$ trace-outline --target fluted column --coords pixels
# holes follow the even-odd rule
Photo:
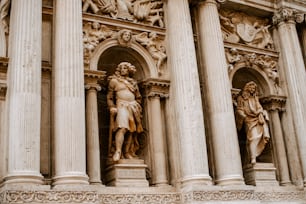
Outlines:
[[[231,92],[231,87],[228,75],[223,41],[216,1],[214,0],[207,0],[198,4],[199,37],[201,52],[204,64],[205,86],[205,90],[208,90],[208,94],[206,98],[208,106],[210,119],[211,138],[212,142],[216,176],[215,180],[216,184],[224,185],[231,184],[243,184],[242,168],[241,163],[238,140],[232,103]]]
[[[180,159],[181,177],[181,181],[183,185],[202,183],[205,184],[211,184],[211,179],[209,175],[206,142],[204,127],[204,122],[199,81],[199,76],[197,68],[197,63],[193,35],[188,0],[168,0],[167,5],[167,30],[169,54],[168,56],[171,81],[169,100],[174,109],[175,115],[175,119],[172,123],[176,123],[175,127],[176,135],[180,142],[180,154],[177,159]]]
[[[8,153],[8,174],[5,179],[7,183],[16,183],[20,182],[35,183],[42,184],[42,177],[40,173],[40,131],[41,109],[41,56],[42,0],[32,0],[24,1],[12,0],[11,5],[9,48],[9,60],[7,89],[8,105]]]
[[[284,65],[284,70],[285,77],[287,84],[289,100],[293,116],[294,125],[295,131],[298,141],[299,149],[302,163],[304,178],[304,187],[306,184],[306,139],[305,135],[306,129],[306,105],[306,94],[305,90],[306,84],[306,77],[305,66],[303,61],[303,57],[300,46],[297,33],[295,22],[301,22],[303,19],[303,15],[299,15],[292,10],[288,9],[282,9],[277,13],[273,16],[273,22],[277,25],[279,33],[280,45],[280,49],[281,55],[283,59]]]
[[[70,0],[64,0],[60,1],[54,1],[54,8],[55,12],[54,21],[55,36],[54,43],[54,59],[53,82],[54,114],[54,138],[55,170],[54,185],[63,184],[88,184],[88,178],[86,174],[86,170],[85,117],[84,76],[83,63],[82,30],[82,1]]]
[[[261,100],[262,104],[266,110],[268,110],[270,114],[270,120],[269,122],[272,133],[272,142],[274,151],[276,156],[277,164],[277,169],[279,173],[279,181],[281,186],[289,185],[291,184],[287,158],[284,139],[281,122],[280,119],[279,112],[283,111],[285,102],[286,102],[286,97],[274,96],[272,97],[268,97]]]
[[[101,185],[101,177],[100,154],[99,128],[98,120],[97,91],[101,91],[101,87],[98,83],[98,81],[102,81],[105,77],[105,72],[101,71],[85,70],[85,77],[86,99],[86,131],[87,137],[86,135],[87,140],[86,144],[87,148],[87,170],[90,184],[96,184]]]
[[[150,79],[143,83],[146,93],[147,101],[149,109],[149,122],[150,130],[151,136],[150,134],[152,148],[153,164],[153,169],[154,169],[153,173],[152,184],[156,186],[161,186],[168,185],[167,170],[166,151],[165,146],[166,146],[165,142],[166,140],[163,129],[164,129],[162,120],[161,103],[160,98],[168,96],[169,82],[165,80],[154,79]]]

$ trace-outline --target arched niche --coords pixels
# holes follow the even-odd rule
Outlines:
[[[269,80],[264,73],[252,68],[242,67],[235,70],[230,77],[232,85],[232,90],[234,111],[236,111],[236,98],[238,94],[242,89],[247,82],[254,81],[257,85],[259,98],[272,96],[274,90],[269,82]],[[246,135],[244,127],[238,132],[238,138],[239,142],[240,150],[242,165],[246,165],[249,162],[246,147]],[[271,139],[267,144],[264,150],[261,155],[257,158],[257,162],[268,163],[273,163],[273,159],[272,144]],[[270,136],[271,134],[271,128],[270,130]]]
[[[126,47],[119,45],[117,40],[110,39],[105,41],[98,45],[93,54],[90,61],[90,70],[106,71],[106,79],[102,83],[102,90],[98,94],[98,109],[99,131],[100,146],[101,172],[101,178],[104,184],[106,179],[105,176],[106,176],[105,171],[109,163],[110,156],[108,151],[109,137],[109,126],[110,116],[106,98],[107,93],[108,89],[108,82],[107,78],[112,75],[115,71],[119,63],[124,62],[128,62],[132,64],[136,67],[137,71],[134,76],[134,77],[139,83],[149,78],[158,76],[156,69],[155,64],[153,60],[146,50],[140,45],[134,42],[130,47]],[[145,153],[148,145],[146,139],[146,133],[140,136],[140,145],[142,145],[139,154],[140,158],[145,160],[145,164],[146,163],[150,162]],[[145,100],[143,100],[143,126],[146,131],[148,126],[147,113],[146,107]]]

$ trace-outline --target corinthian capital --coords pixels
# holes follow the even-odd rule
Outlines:
[[[304,21],[304,17],[305,18],[303,13],[300,13],[292,9],[288,8],[281,8],[279,11],[275,12],[275,13],[272,19],[273,20],[273,24],[276,25],[283,22],[289,22],[289,21],[298,23],[302,23]]]

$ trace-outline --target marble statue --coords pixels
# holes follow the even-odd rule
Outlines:
[[[112,138],[114,133],[114,138],[115,150],[112,157],[114,162],[115,162],[122,158],[129,159],[137,158],[136,152],[139,148],[139,144],[137,139],[137,135],[144,131],[141,122],[142,116],[141,97],[137,83],[132,77],[136,70],[135,66],[127,62],[121,62],[117,67],[115,73],[108,78],[109,82],[107,98],[107,102],[110,112],[110,121],[109,144],[109,152],[112,147],[113,142]]]
[[[256,158],[261,154],[264,149],[270,138],[269,130],[267,122],[268,118],[267,112],[263,109],[259,101],[257,94],[257,86],[255,82],[249,81],[244,87],[237,98],[236,120],[237,128],[240,131],[244,125],[245,129],[247,140],[246,144],[249,158],[252,164],[256,164]]]

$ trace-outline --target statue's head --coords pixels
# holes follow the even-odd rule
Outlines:
[[[251,95],[256,96],[257,94],[257,84],[253,81],[249,81],[251,82],[246,83],[243,89],[243,90],[245,93],[249,93]]]
[[[136,70],[135,66],[128,62],[122,62],[119,64],[118,65],[116,69],[116,73],[122,76],[132,76],[136,71]]]

